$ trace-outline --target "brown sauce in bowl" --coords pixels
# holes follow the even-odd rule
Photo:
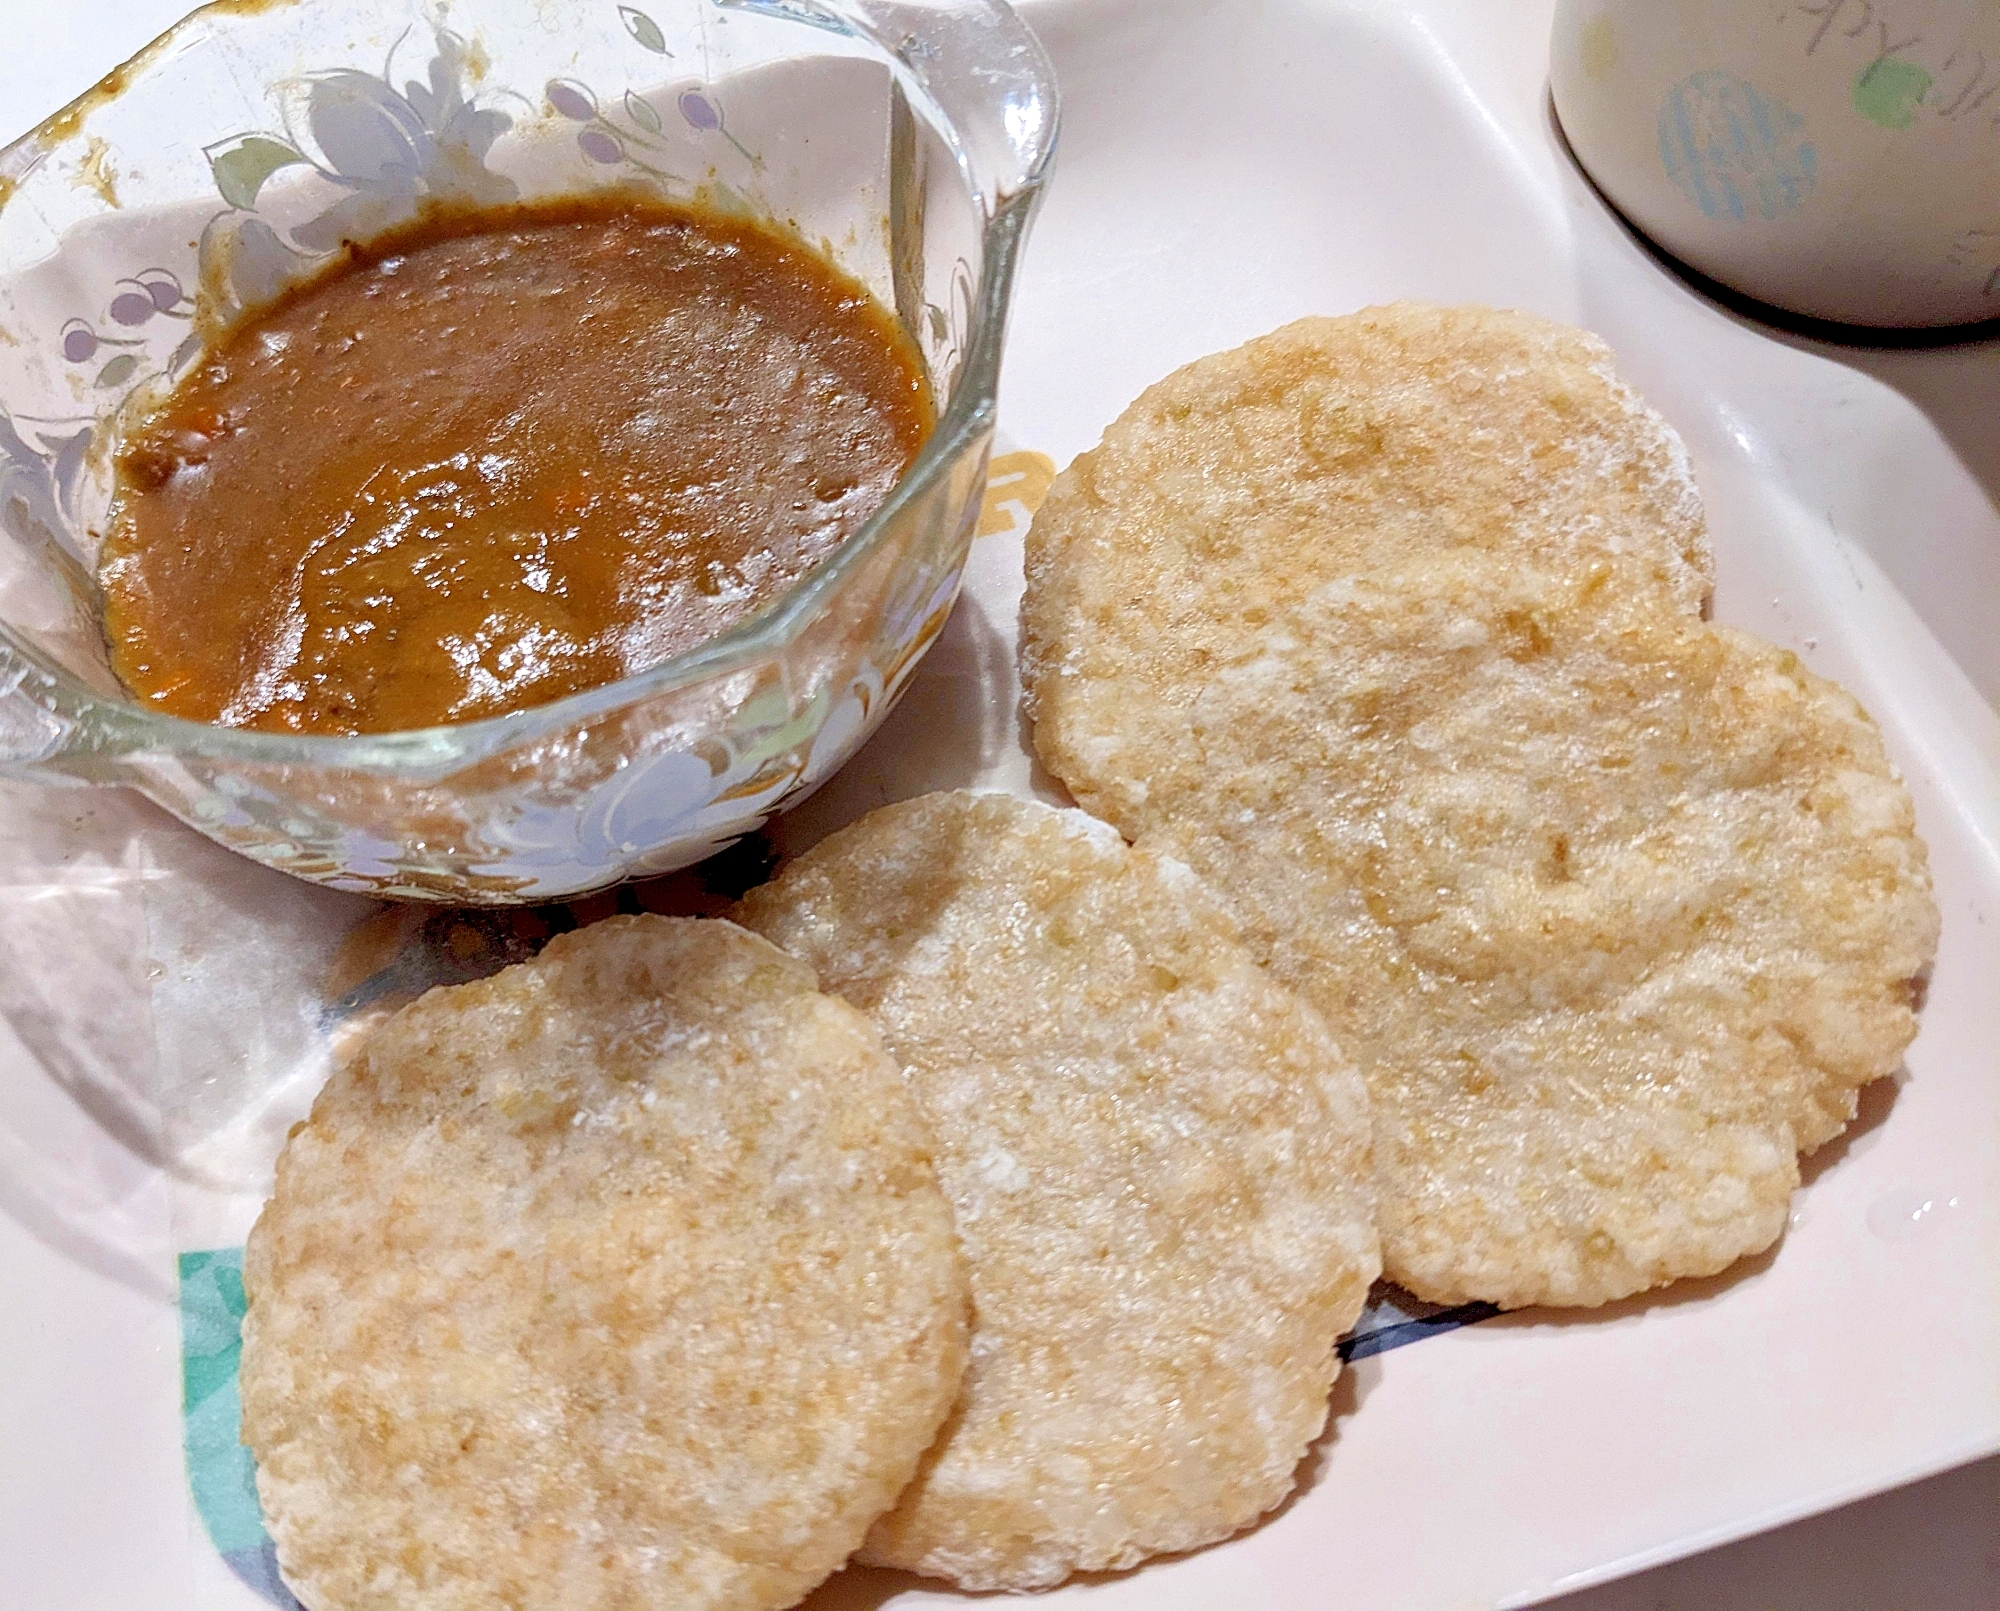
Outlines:
[[[101,569],[115,670],[146,706],[193,720],[288,732],[380,732],[493,716],[616,679],[702,643],[778,598],[879,507],[935,421],[921,357],[890,313],[822,256],[764,226],[626,197],[430,218],[349,253],[338,266],[232,330],[125,445]]]

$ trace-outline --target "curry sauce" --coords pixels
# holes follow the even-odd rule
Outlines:
[[[635,672],[705,641],[772,601],[850,536],[881,503],[926,438],[935,417],[920,355],[889,312],[824,258],[774,230],[705,212],[617,198],[431,218],[347,254],[337,267],[231,331],[127,443],[101,570],[116,671],[147,706],[190,719],[277,731],[371,733],[473,719],[532,705]]]

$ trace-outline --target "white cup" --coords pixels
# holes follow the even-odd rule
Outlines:
[[[2000,317],[2000,5],[1993,0],[1557,0],[1550,78],[1558,118],[1576,156],[1602,191],[1643,234],[1696,270],[1754,298],[1818,318],[1872,326],[1939,326]]]

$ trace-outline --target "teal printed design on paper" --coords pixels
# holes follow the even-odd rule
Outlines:
[[[183,1364],[184,1443],[198,1512],[217,1548],[225,1553],[258,1546],[267,1540],[254,1484],[254,1464],[250,1451],[239,1442],[240,1410],[237,1382],[241,1322],[246,1306],[241,1270],[242,1250],[182,1254],[179,1261]]]
[[[243,1251],[239,1248],[181,1254],[178,1262],[182,1349],[184,1452],[196,1509],[213,1544],[236,1576],[280,1611],[301,1611],[279,1577],[274,1546],[265,1527],[255,1487],[255,1462],[240,1440],[240,1403],[238,1383],[242,1320],[247,1306],[242,1276]]]
[[[1709,218],[1741,222],[1753,213],[1768,222],[1796,215],[1811,195],[1819,173],[1816,147],[1806,135],[1804,119],[1784,103],[1727,72],[1708,70],[1690,75],[1668,92],[1658,117],[1658,141],[1664,174]]]

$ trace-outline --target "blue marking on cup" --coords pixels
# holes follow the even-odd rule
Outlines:
[[[1711,69],[1689,75],[1669,91],[1658,114],[1658,138],[1663,172],[1709,218],[1742,222],[1753,213],[1767,221],[1778,221],[1802,210],[1819,177],[1816,148],[1805,132],[1805,119],[1786,104],[1727,72]]]

